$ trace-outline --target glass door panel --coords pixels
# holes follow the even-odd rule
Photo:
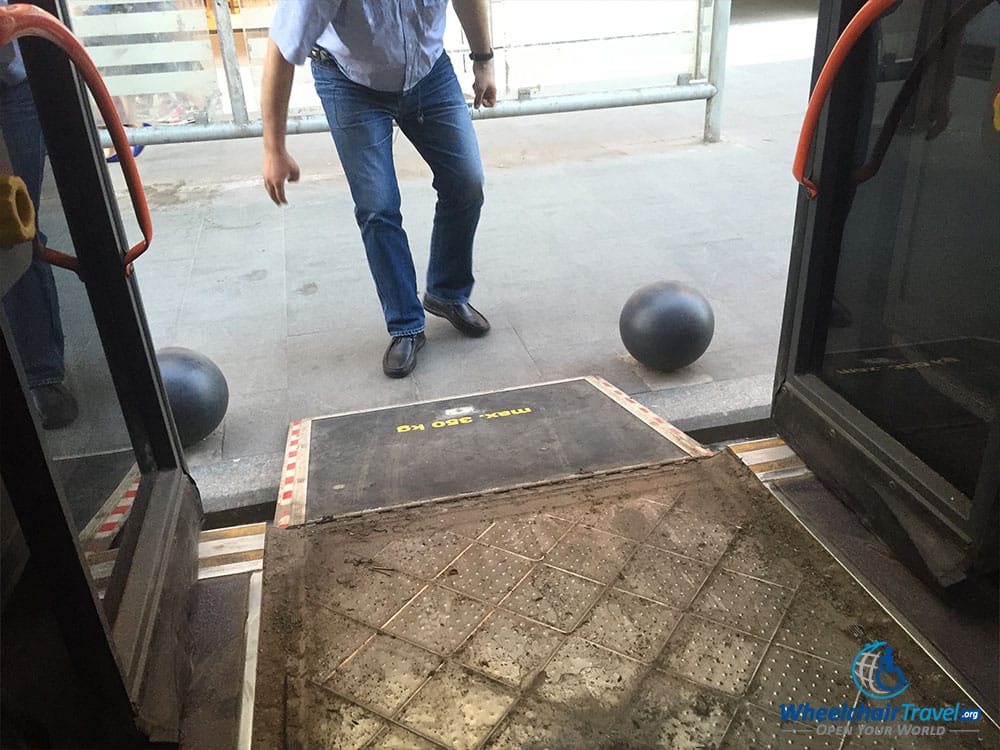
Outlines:
[[[22,383],[41,429],[39,433],[56,480],[60,483],[68,512],[83,547],[95,560],[92,570],[100,592],[113,566],[115,541],[124,524],[140,480],[132,445],[93,315],[86,286],[73,271],[52,266],[41,257],[46,246],[75,257],[59,191],[48,164],[44,139],[27,80],[0,87],[0,130],[4,171],[21,179],[35,215],[35,237],[4,253],[2,312],[12,337],[10,343],[21,363],[26,382]]]
[[[824,382],[970,499],[974,494],[991,425],[998,419],[997,401],[1000,390],[1000,115],[996,111],[1000,80],[1000,3],[984,2],[962,4],[941,1],[907,5],[881,19],[855,49],[861,68],[868,71],[854,156],[854,187],[840,243],[832,307],[818,374]],[[875,169],[869,180],[856,169],[865,162]]]
[[[63,0],[37,0],[43,11],[19,9],[5,13],[5,30],[18,33],[38,24],[60,42],[55,44],[30,33],[0,50],[0,168],[5,194],[0,251],[0,326],[3,330],[5,414],[11,419],[0,450],[11,507],[40,584],[30,589],[53,593],[47,605],[75,662],[77,676],[117,692],[114,702],[118,724],[127,735],[139,728],[155,742],[176,742],[189,655],[186,640],[178,637],[197,570],[197,540],[203,514],[197,488],[188,474],[155,359],[136,279],[125,262],[128,241],[83,82],[60,46],[74,49],[72,40],[59,34],[58,23],[69,16]]]

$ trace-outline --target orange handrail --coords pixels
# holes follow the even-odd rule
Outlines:
[[[869,0],[857,12],[838,39],[821,71],[809,101],[800,134],[793,163],[792,172],[795,179],[805,187],[810,197],[814,199],[818,196],[818,186],[804,174],[812,143],[822,110],[837,75],[848,55],[862,34],[881,16],[894,5],[898,4],[899,0]]]
[[[870,160],[853,170],[852,177],[854,184],[860,184],[873,178],[879,171],[902,120],[903,114],[922,82],[925,74],[932,64],[940,64],[940,56],[947,45],[951,45],[952,55],[957,53],[962,30],[975,16],[991,4],[995,0],[969,0],[953,14],[936,34],[925,46],[924,52],[917,59],[899,91],[879,131]],[[938,76],[939,83],[943,78],[954,82],[954,69],[949,76]],[[928,140],[935,136],[928,132]]]
[[[119,159],[143,239],[128,250],[124,259],[125,273],[131,274],[131,265],[150,245],[153,235],[151,219],[141,181],[123,125],[119,117],[112,98],[96,66],[79,40],[54,16],[34,6],[20,4],[0,7],[0,46],[23,36],[36,36],[48,40],[63,50],[79,70],[92,94],[102,115]],[[52,263],[75,271],[80,271],[79,260],[70,255],[46,248],[41,256]]]

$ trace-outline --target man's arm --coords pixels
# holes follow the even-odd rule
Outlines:
[[[269,38],[266,52],[261,92],[261,109],[263,124],[263,140],[264,156],[262,169],[266,190],[276,205],[286,204],[285,181],[297,182],[301,174],[298,165],[288,153],[285,146],[288,108],[294,74],[294,66],[286,60],[273,40]]]
[[[452,4],[473,52],[478,53],[486,53],[492,50],[489,20],[488,0],[452,0]],[[482,105],[489,107],[495,106],[497,93],[493,59],[487,61],[473,63],[475,100],[473,106],[477,109]]]

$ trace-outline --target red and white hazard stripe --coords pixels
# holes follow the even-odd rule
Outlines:
[[[107,549],[129,516],[141,481],[141,475],[135,470],[135,474],[131,479],[127,478],[119,487],[117,495],[113,496],[114,503],[102,518],[98,516],[94,520],[97,524],[91,535],[84,540],[84,551],[89,552],[95,552]],[[111,504],[110,501],[105,507]]]
[[[301,436],[301,420],[293,421],[290,427],[286,449],[284,466],[281,479],[275,515],[275,524],[280,528],[287,528],[290,522],[294,495],[294,488]]]
[[[695,457],[711,456],[712,452],[707,449],[695,440],[649,409],[633,399],[608,381],[598,376],[587,376],[587,381],[624,408],[679,447],[689,455]]]
[[[274,522],[277,527],[282,528],[303,523],[304,519],[306,482],[308,471],[308,444],[311,420],[296,420],[290,424],[282,473],[278,493]]]

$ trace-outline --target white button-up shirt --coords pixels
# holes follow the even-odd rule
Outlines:
[[[288,62],[298,65],[304,62],[313,46],[323,47],[334,57],[344,74],[357,83],[379,91],[398,92],[409,90],[426,75],[443,52],[443,39],[446,21],[447,0],[279,0],[270,30],[270,36]]]

